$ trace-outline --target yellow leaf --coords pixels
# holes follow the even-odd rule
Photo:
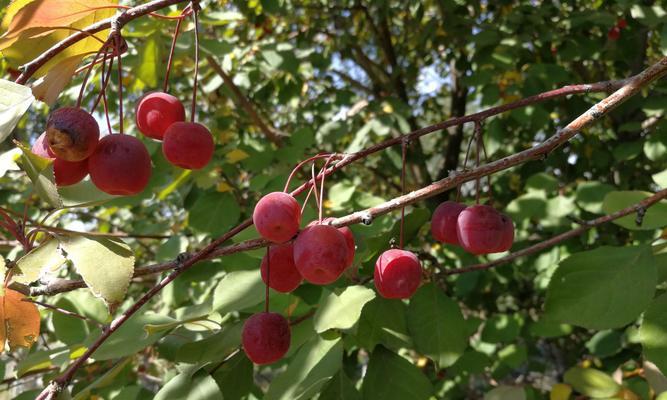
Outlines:
[[[232,189],[230,185],[227,183],[223,181],[217,184],[216,189],[219,192],[226,192],[231,190]]]
[[[572,392],[572,386],[562,383],[558,383],[553,386],[551,390],[549,400],[568,400]]]
[[[29,348],[38,338],[40,330],[40,317],[38,309],[34,303],[22,301],[25,297],[23,294],[10,289],[5,289],[5,295],[1,297],[2,301],[2,307],[0,307],[0,318],[4,323],[0,325],[0,350],[4,350],[5,340],[9,343],[9,346],[12,350],[18,347],[25,347]]]
[[[39,79],[33,84],[32,89],[33,94],[38,100],[42,101],[50,106],[55,103],[59,95],[67,85],[82,59],[82,55],[75,55],[64,60],[51,68],[47,74]]]
[[[226,158],[227,162],[232,164],[248,158],[249,156],[245,151],[238,149],[236,149],[226,154]]]
[[[325,200],[323,204],[323,207],[327,209],[329,209],[333,207],[333,202],[330,200]]]

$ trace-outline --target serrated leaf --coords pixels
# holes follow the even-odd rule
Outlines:
[[[59,239],[61,248],[66,254],[66,258],[72,262],[77,271],[82,277],[86,284],[97,297],[101,297],[110,305],[119,303],[123,300],[133,274],[135,258],[131,249],[124,243],[117,239],[83,236],[63,236]]]
[[[20,143],[16,143],[18,147],[23,151],[18,163],[21,169],[25,171],[32,182],[38,195],[45,201],[49,203],[53,208],[58,208],[62,207],[62,201],[59,195],[55,184],[52,161],[33,154],[28,147]]]
[[[70,83],[70,79],[75,72],[82,59],[82,55],[75,55],[64,59],[51,67],[48,73],[35,81],[32,86],[32,94],[39,100],[51,106],[55,103],[60,94],[66,86]]]
[[[649,305],[653,296],[657,280],[657,274],[651,247],[647,246],[615,247],[604,246],[593,250],[574,254],[561,262],[558,268],[552,277],[548,287],[545,306],[547,313],[562,322],[598,330],[616,328],[626,325],[636,319]]]
[[[231,311],[240,310],[256,305],[264,300],[264,283],[258,270],[244,271],[235,271],[228,274],[218,283],[213,295],[213,309],[223,315]]]
[[[31,283],[39,279],[41,273],[53,271],[67,261],[58,248],[59,244],[57,240],[49,240],[22,257],[16,263],[18,268],[13,272],[12,279],[17,282],[25,284]]]
[[[23,347],[30,348],[37,340],[40,330],[40,316],[37,307],[34,303],[23,301],[24,295],[11,289],[5,289],[4,296],[0,297],[0,301],[2,302],[0,320],[2,323],[0,327],[0,351],[4,350],[5,346],[5,341],[7,341],[11,350],[15,350],[18,347]]]
[[[92,358],[96,360],[106,360],[118,358],[130,355],[140,351],[154,343],[167,333],[167,331],[162,331],[155,333],[149,335],[145,329],[145,326],[151,324],[162,324],[172,322],[175,320],[167,316],[150,313],[144,313],[140,310],[123,324],[93,353]],[[101,332],[97,328],[88,338],[84,344],[89,347],[99,336]]]
[[[448,297],[435,284],[431,283],[421,287],[411,299],[408,309],[408,328],[412,336],[416,349],[421,353],[430,357],[442,368],[452,365],[464,352],[468,344],[467,332],[464,319],[457,303]]]
[[[247,357],[243,351],[239,351],[233,356],[224,362],[212,375],[220,388],[224,399],[242,399],[251,391],[254,385],[253,378],[253,363]]]
[[[361,395],[349,378],[347,376],[343,370],[340,370],[331,380],[323,390],[317,400],[361,400]]]
[[[622,388],[619,384],[615,382],[613,378],[603,372],[590,368],[574,367],[565,372],[564,381],[569,384],[577,391],[587,396],[595,398],[602,398],[613,397]]]
[[[408,334],[406,318],[407,308],[405,304],[399,300],[395,300],[385,299],[381,297],[377,297],[365,304],[360,317],[356,334],[359,344],[367,350],[372,351],[377,344],[382,344],[389,348],[412,347],[411,337]]]
[[[8,171],[16,171],[20,169],[16,161],[20,158],[21,152],[20,148],[15,148],[0,154],[0,178],[4,177]]]
[[[429,399],[433,393],[433,387],[427,377],[414,365],[407,360],[381,346],[377,346],[371,356],[363,383],[362,392],[364,400],[402,400],[407,399],[416,400]]]
[[[375,292],[367,287],[357,285],[347,287],[339,294],[332,292],[322,301],[314,317],[314,325],[316,332],[321,333],[330,329],[350,329],[358,322],[363,306],[375,297]]]
[[[140,54],[139,65],[137,69],[137,78],[141,80],[146,86],[151,87],[157,86],[158,67],[161,66],[160,61],[158,41],[156,35],[152,35],[143,43]]]
[[[53,325],[54,332],[59,341],[72,346],[79,345],[84,342],[90,332],[86,321],[58,312],[53,312],[51,316],[51,321]],[[66,297],[61,297],[54,305],[61,309],[82,314],[82,310]]]
[[[0,143],[7,139],[19,121],[34,101],[34,97],[30,89],[26,86],[20,85],[8,80],[0,79]]]
[[[269,400],[303,400],[312,398],[342,367],[343,345],[341,338],[326,340],[317,334],[305,344],[296,354],[284,372],[276,377],[271,383],[264,399]]]

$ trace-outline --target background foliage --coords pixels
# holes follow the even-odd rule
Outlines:
[[[258,369],[238,349],[243,319],[262,309],[263,289],[258,269],[263,249],[203,262],[178,278],[108,340],[74,380],[73,398],[304,399],[474,399],[568,398],[573,391],[592,398],[649,398],[667,389],[667,319],[664,290],[667,267],[661,228],[667,225],[664,203],[650,209],[640,227],[632,215],[500,268],[448,277],[441,270],[475,263],[479,260],[455,248],[434,243],[429,232],[430,213],[441,200],[455,197],[455,191],[408,209],[406,246],[422,255],[427,280],[410,302],[378,298],[369,280],[376,257],[398,236],[397,214],[380,217],[369,226],[352,226],[358,248],[353,271],[327,288],[304,284],[291,295],[271,294],[271,308],[299,322],[292,327],[292,346],[284,361]],[[216,237],[247,217],[262,194],[281,189],[290,170],[299,161],[320,151],[353,152],[401,133],[568,84],[618,79],[636,74],[667,51],[666,12],[660,2],[418,1],[367,0],[333,1],[254,0],[219,2],[202,0],[201,85],[197,118],[212,130],[217,145],[214,159],[206,169],[189,173],[165,162],[159,144],[142,137],[152,154],[154,169],[149,187],[140,195],[57,212],[49,224],[78,231],[122,233],[139,266],[171,259]],[[667,90],[664,80],[647,90],[549,156],[494,175],[484,194],[493,193],[493,205],[511,215],[517,227],[514,251],[573,228],[577,219],[589,219],[631,205],[667,183],[667,122],[663,121]],[[104,302],[83,289],[42,299],[89,317],[89,322],[41,309],[42,334],[31,350],[3,354],[6,397],[30,398],[52,377],[101,333],[98,325],[113,318]],[[553,134],[605,95],[589,94],[529,106],[489,119],[484,125],[484,140],[491,160],[523,150]],[[394,147],[349,166],[327,181],[326,215],[341,216],[400,195],[400,149]],[[145,17],[132,22],[122,30],[129,47],[124,59],[125,110],[132,110],[141,94],[160,88],[174,22]],[[416,189],[463,167],[463,156],[471,125],[423,137],[409,147],[408,189]],[[51,208],[36,192],[27,176],[14,166],[11,140],[0,144],[0,204],[38,220]],[[178,43],[169,91],[187,104],[191,97],[193,69],[193,25],[188,21]],[[28,144],[43,131],[49,107],[37,101],[15,129],[11,137]],[[106,299],[123,311],[157,281],[155,275],[135,279],[124,297],[111,290]],[[34,55],[21,43],[14,54],[5,50],[1,70],[6,78]],[[60,193],[64,203],[100,200],[87,183]],[[95,264],[71,258],[59,277],[95,276]],[[71,106],[77,97],[82,75],[77,73],[54,104]],[[20,247],[8,237],[0,238],[0,254],[13,261],[22,255]],[[217,63],[259,115],[254,118],[216,68]],[[109,96],[113,124],[118,124],[115,72]],[[608,39],[608,32],[621,17],[628,21],[618,40]],[[461,188],[466,201],[474,201],[473,185]],[[136,134],[131,111],[125,119],[126,131]],[[257,237],[252,227],[233,240]],[[97,92],[91,87],[83,105],[90,106]],[[315,217],[315,209],[307,206],[304,224]],[[161,238],[138,238],[131,235],[157,235]]]

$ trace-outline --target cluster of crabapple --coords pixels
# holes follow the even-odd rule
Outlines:
[[[432,217],[431,226],[432,236],[439,242],[458,245],[471,254],[478,255],[502,252],[509,250],[514,242],[514,226],[512,220],[506,215],[499,212],[491,206],[478,204],[468,207],[463,204],[452,201],[445,201],[437,207]]]
[[[627,27],[627,23],[626,19],[622,18],[618,19],[616,24],[611,28],[609,30],[607,34],[609,40],[615,41],[619,39],[621,35],[621,30],[626,28]]]
[[[101,190],[112,195],[131,195],[141,192],[148,183],[151,173],[151,161],[149,153],[143,143],[134,137],[126,135],[108,135],[100,139],[99,126],[92,115],[79,107],[62,107],[49,114],[45,131],[34,143],[31,150],[36,155],[53,160],[54,179],[58,186],[68,186],[80,181],[90,173],[91,181]]]
[[[143,96],[139,101],[136,107],[136,126],[145,136],[162,141],[162,148],[165,158],[173,165],[186,169],[200,169],[206,166],[211,160],[214,150],[214,142],[211,133],[204,125],[194,122],[185,122],[185,109],[181,102],[174,96],[164,92],[152,92]]]
[[[325,285],[335,282],[353,262],[355,254],[355,241],[351,230],[346,227],[337,228],[330,225],[333,218],[311,221],[300,233],[301,217],[301,207],[293,196],[284,192],[273,192],[262,197],[255,207],[253,214],[253,222],[259,234],[265,239],[273,243],[261,263],[261,276],[266,285],[279,292],[287,293],[297,288],[303,280],[316,285]],[[244,350],[249,358],[257,364],[267,364],[279,360],[289,349],[289,325],[286,319],[277,313],[264,312],[253,315],[245,324],[242,337]],[[421,279],[421,265],[416,255],[408,251],[397,249],[391,249],[381,254],[376,263],[374,275],[374,281],[379,294],[386,298],[402,299],[411,297],[419,286]]]
[[[62,107],[49,114],[45,131],[33,144],[31,151],[38,156],[53,160],[54,179],[57,185],[62,187],[78,183],[89,174],[92,182],[98,189],[113,195],[133,195],[141,192],[148,184],[151,174],[151,158],[144,144],[137,138],[129,135],[111,134],[100,139],[100,130],[97,122],[91,114],[78,107]],[[154,92],[143,97],[136,108],[136,123],[139,130],[146,136],[163,141],[163,152],[167,160],[174,165],[187,169],[200,169],[207,165],[213,156],[214,142],[211,134],[207,128],[200,124],[192,122],[184,122],[185,112],[183,105],[173,96],[160,92]]]

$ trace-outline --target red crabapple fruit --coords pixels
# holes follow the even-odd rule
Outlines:
[[[138,130],[146,136],[156,139],[162,140],[167,129],[173,124],[177,122],[181,122],[185,120],[185,109],[181,102],[174,96],[163,92],[152,92],[143,96],[139,101],[135,109],[136,123]]]
[[[275,243],[282,243],[288,241],[298,232],[301,221],[301,209],[295,198],[289,194],[284,192],[272,192],[262,197],[256,205],[253,214],[253,222],[259,234],[265,239]]]
[[[451,201],[445,201],[437,207],[433,214],[431,222],[431,232],[433,237],[439,242],[459,245],[457,233],[457,221],[459,214],[467,207],[463,204]]]
[[[617,20],[617,22],[616,26],[620,29],[625,29],[627,26],[627,21],[625,18],[621,18]]]
[[[114,195],[133,195],[139,193],[147,186],[151,173],[151,158],[144,144],[138,139],[132,136],[121,134],[112,134],[102,138],[93,154],[88,160],[89,173],[92,181],[96,187],[105,192]]]
[[[615,41],[619,39],[621,35],[621,30],[618,26],[614,26],[608,30],[608,39],[612,41]]]
[[[57,186],[61,187],[71,185],[80,182],[88,173],[88,164],[87,160],[73,162],[57,159],[46,143],[46,133],[44,133],[38,137],[31,149],[31,152],[41,157],[53,160],[53,167],[55,182]]]
[[[460,245],[468,252],[476,255],[493,253],[497,252],[502,246],[503,233],[507,227],[500,213],[492,207],[487,205],[474,205],[463,210],[459,215],[457,222],[457,233]]]
[[[281,315],[276,313],[262,312],[253,315],[245,321],[242,333],[242,343],[244,351],[250,360],[257,364],[269,364],[280,360],[287,352],[290,346],[291,335],[288,321]]]
[[[347,245],[348,250],[348,254],[347,267],[351,266],[354,260],[356,248],[354,236],[350,228],[346,226],[337,228],[345,237]],[[322,219],[322,224],[327,225],[336,218],[331,217]],[[307,227],[313,226],[318,224],[318,220],[314,220],[309,223]]]
[[[200,169],[206,166],[211,160],[215,147],[212,135],[208,129],[203,125],[191,122],[176,122],[169,126],[164,134],[162,147],[164,155],[169,162],[174,165],[186,169]]]
[[[374,273],[374,282],[377,290],[382,297],[393,299],[406,299],[412,296],[417,289],[421,281],[421,265],[416,255],[409,251],[398,249],[391,249],[382,253],[376,262]]]
[[[287,293],[291,292],[299,286],[303,279],[295,265],[294,258],[293,243],[285,243],[280,245],[270,246],[269,255],[265,255],[261,263],[261,276],[264,282],[270,287],[278,292]],[[269,272],[267,275],[267,269]]]
[[[46,130],[47,143],[56,158],[67,161],[81,161],[87,158],[94,152],[100,136],[99,127],[92,115],[80,108],[74,107],[65,107],[56,110],[50,114],[47,121]]]
[[[299,234],[294,244],[294,258],[296,267],[304,279],[309,282],[314,284],[323,285],[329,284],[337,280],[348,266],[348,245],[344,235],[337,229],[329,225],[316,225],[306,228]]]
[[[496,252],[501,252],[508,251],[511,247],[513,243],[514,239],[514,225],[512,221],[508,216],[504,214],[500,214],[500,217],[503,223],[503,227],[500,244]]]

